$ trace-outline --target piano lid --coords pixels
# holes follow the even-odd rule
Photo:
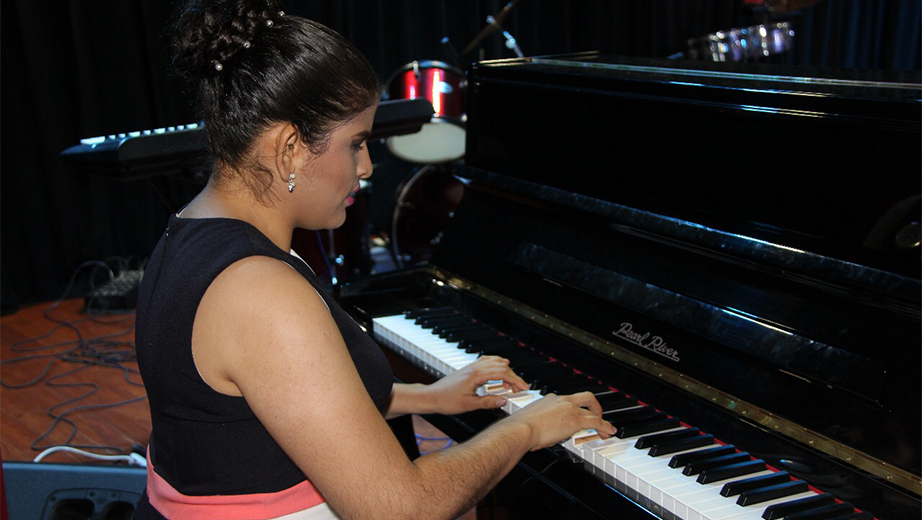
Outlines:
[[[637,368],[806,444],[823,444],[821,451],[885,478],[894,467],[904,488],[920,493],[920,343],[920,164],[922,96],[918,76],[852,73],[848,78],[776,67],[709,64],[606,59],[592,54],[575,57],[508,60],[476,64],[471,71],[466,165],[461,173],[470,183],[431,263],[495,299],[613,359],[636,359]]]

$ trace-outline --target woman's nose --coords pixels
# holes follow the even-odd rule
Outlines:
[[[373,171],[373,164],[370,158],[370,154],[368,150],[367,143],[361,154],[358,170],[358,174],[361,179],[367,179],[372,175]]]

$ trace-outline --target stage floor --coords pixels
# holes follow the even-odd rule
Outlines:
[[[147,446],[151,425],[145,391],[138,373],[134,353],[134,312],[88,316],[83,311],[83,298],[65,300],[55,308],[51,302],[24,307],[15,313],[0,318],[0,378],[4,384],[0,391],[0,454],[6,461],[31,461],[46,447],[61,444],[87,447],[88,451],[105,455],[129,453],[134,445]],[[86,462],[92,460],[80,455],[60,452],[47,455],[41,460],[48,462]]]

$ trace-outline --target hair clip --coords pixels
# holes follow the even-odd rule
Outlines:
[[[285,16],[285,12],[283,11],[279,11],[277,15],[280,18]]]
[[[268,27],[272,27],[274,24],[273,20],[269,19],[267,19],[266,22],[266,26]]]
[[[223,66],[220,62],[215,60],[214,63],[214,67],[216,71],[221,71],[223,70]]]
[[[251,48],[251,43],[248,41],[244,41],[243,43],[243,47],[244,49],[248,49]]]

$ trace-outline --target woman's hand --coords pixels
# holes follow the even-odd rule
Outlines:
[[[490,381],[501,381],[504,388],[517,392],[528,389],[528,384],[510,369],[508,360],[497,356],[482,356],[474,362],[428,386],[427,392],[432,400],[432,405],[437,413],[446,414],[457,414],[480,409],[498,408],[505,404],[505,400],[502,396],[490,395],[479,396],[476,392],[479,387]]]
[[[594,395],[588,391],[575,394],[560,396],[553,394],[548,394],[518,411],[506,420],[522,421],[531,427],[531,451],[551,446],[568,438],[580,430],[595,429],[604,440],[615,434],[616,428],[610,423],[601,418],[602,409]]]

